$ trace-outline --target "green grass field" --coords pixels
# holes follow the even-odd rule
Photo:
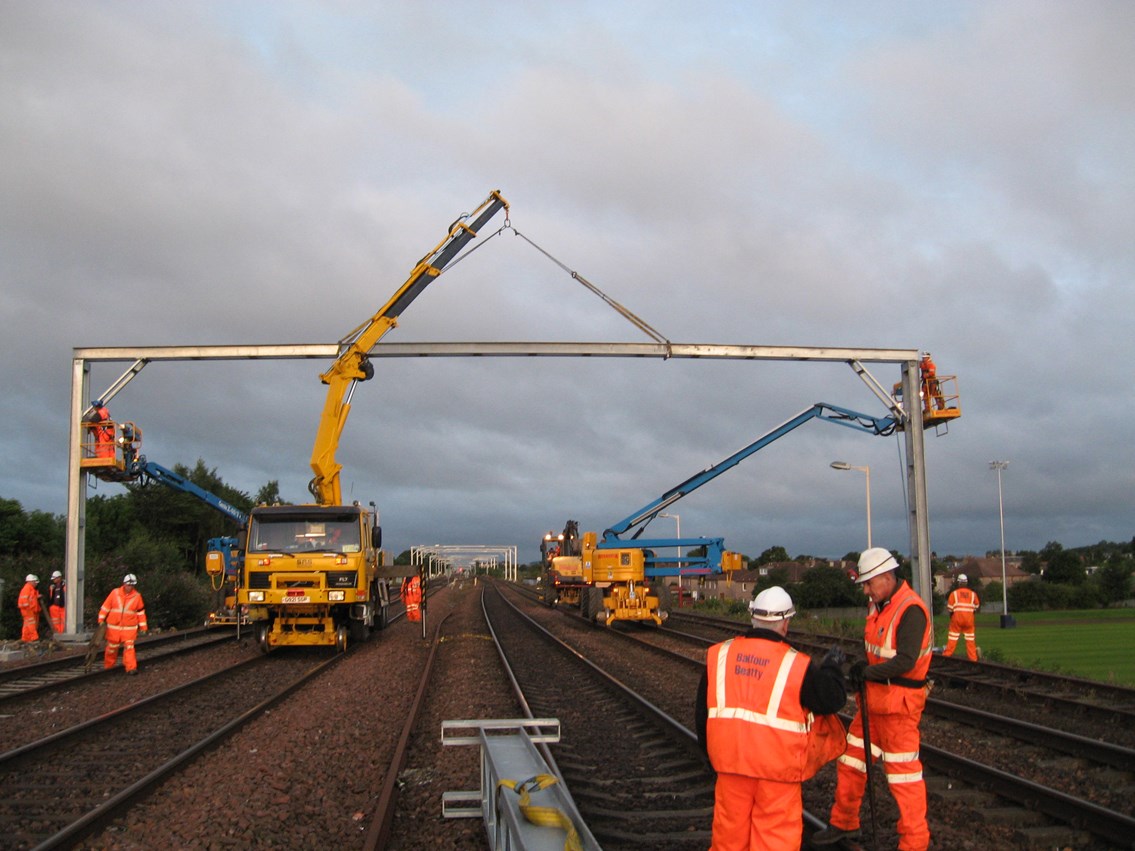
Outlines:
[[[978,614],[976,625],[977,642],[986,660],[1135,687],[1135,609],[1011,613],[1016,621],[1016,628],[1000,629],[1000,615]],[[935,617],[935,646],[945,646],[948,616]],[[954,656],[964,658],[965,650],[960,641]]]

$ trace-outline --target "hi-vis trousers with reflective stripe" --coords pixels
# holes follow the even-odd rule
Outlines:
[[[891,792],[899,808],[898,829],[900,851],[925,851],[929,847],[930,837],[926,815],[927,805],[919,752],[920,739],[918,726],[925,700],[925,690],[910,688],[908,697],[911,711],[903,714],[870,714],[869,723],[874,759],[872,772],[876,775],[881,762]],[[861,713],[857,712],[848,731],[846,753],[838,759],[836,799],[829,819],[831,824],[845,830],[860,828],[860,809],[866,786],[866,767]]]

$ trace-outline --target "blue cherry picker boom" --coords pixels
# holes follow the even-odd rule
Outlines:
[[[660,625],[666,616],[660,605],[661,595],[656,581],[665,576],[716,573],[738,569],[741,563],[740,554],[725,551],[722,538],[643,538],[642,534],[652,520],[683,497],[730,469],[763,448],[811,420],[816,419],[882,436],[894,433],[900,426],[897,415],[876,417],[825,403],[816,403],[723,460],[694,475],[604,531],[601,540],[595,532],[586,532],[581,536],[578,556],[558,556],[553,561],[553,569],[566,575],[580,575],[577,592],[583,617],[609,625],[617,620],[650,621]],[[659,556],[656,551],[679,547],[706,548],[702,556]]]
[[[343,651],[349,639],[358,642],[385,625],[390,579],[406,576],[406,568],[383,565],[377,512],[356,502],[343,505],[336,453],[356,385],[374,376],[369,353],[420,293],[449,266],[497,212],[508,209],[508,202],[495,190],[476,210],[453,221],[445,238],[413,268],[407,280],[378,312],[339,341],[337,359],[321,377],[328,390],[312,451],[311,466],[314,475],[309,486],[315,504],[284,506],[256,506],[250,513],[242,583],[237,597],[254,623],[262,651],[286,645],[332,645]]]
[[[218,536],[207,540],[205,568],[213,589],[219,596],[218,605],[208,614],[208,625],[245,624],[248,618],[241,614],[236,602],[237,587],[240,579],[240,568],[243,557],[243,542],[238,536]],[[194,496],[237,524],[242,533],[246,529],[248,516],[245,512],[213,493],[200,487],[186,477],[155,462],[149,461],[142,455],[129,465],[130,472],[143,481],[154,481],[173,489]]]
[[[237,507],[197,485],[187,478],[141,455],[142,431],[134,422],[115,422],[100,401],[95,400],[83,417],[83,442],[80,467],[100,480],[124,484],[141,481],[156,481],[170,488],[194,496],[233,521],[243,530],[247,523],[247,515]],[[220,536],[208,540],[205,567],[213,588],[219,595],[218,603],[209,614],[209,623],[219,625],[243,622],[236,605],[236,589],[240,575],[241,543],[238,537]]]

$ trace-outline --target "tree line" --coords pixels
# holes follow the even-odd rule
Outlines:
[[[90,495],[86,502],[83,623],[88,628],[97,621],[97,608],[128,571],[137,575],[151,630],[199,626],[219,602],[203,567],[209,538],[237,535],[237,523],[191,495],[152,481],[127,484],[123,493]],[[53,570],[64,571],[66,517],[36,510],[26,511],[17,500],[0,498],[0,639],[19,638],[20,619],[15,602],[28,574],[38,575],[42,594]],[[199,459],[193,468],[177,464],[173,471],[246,513],[256,504],[280,502],[278,481],[270,481],[252,495],[227,485],[215,470]],[[69,594],[68,607],[78,602],[73,594]]]

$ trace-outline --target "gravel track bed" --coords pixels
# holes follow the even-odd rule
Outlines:
[[[209,849],[258,848],[361,848],[388,764],[402,730],[438,624],[447,613],[421,720],[413,731],[409,759],[399,778],[400,796],[388,848],[487,849],[481,820],[442,820],[441,793],[476,788],[479,778],[477,748],[440,746],[440,725],[444,719],[515,718],[521,715],[483,622],[480,606],[481,585],[469,582],[445,588],[430,598],[429,640],[422,640],[420,625],[398,620],[313,683],[194,762],[107,829],[76,847],[109,851],[164,848]],[[141,675],[129,678],[119,672],[36,697],[18,698],[0,705],[0,749],[6,750],[259,653],[250,640],[221,647],[168,660],[148,661],[139,653]],[[691,728],[697,673],[683,673],[606,636],[605,630],[573,621],[539,603],[522,601],[520,607],[579,651],[611,665],[615,674]],[[1018,848],[1013,829],[984,820],[981,808],[930,786],[930,826],[936,849]],[[981,761],[989,759],[987,748],[955,725],[938,732],[925,725],[926,742]],[[825,819],[834,796],[834,763],[804,785],[805,808]],[[880,848],[894,847],[895,807],[882,778],[876,781]],[[948,698],[990,711],[1021,715],[1021,703],[992,704],[972,693],[953,689]],[[1020,746],[998,754],[998,763],[1006,771],[1023,774],[1037,753]],[[1076,777],[1075,760],[1064,760],[1042,770]],[[1073,719],[1069,725],[1081,735],[1096,736],[1087,723]],[[1055,723],[1051,712],[1038,708],[1038,723]],[[1110,741],[1127,733],[1111,729],[1098,735]],[[866,830],[869,815],[865,802],[862,813]]]
[[[442,819],[442,796],[443,792],[476,790],[480,782],[479,748],[468,746],[443,747],[440,741],[441,723],[448,720],[512,719],[524,717],[486,626],[481,607],[481,583],[463,582],[430,599],[429,617],[435,626],[446,613],[422,713],[412,735],[407,763],[400,776],[400,795],[388,849],[485,849],[489,847],[482,819]]]
[[[148,662],[143,650],[138,653],[139,675],[127,676],[121,667],[93,678],[76,680],[38,695],[19,696],[0,702],[0,751],[6,751],[47,736],[138,700],[230,667],[259,653],[251,641],[237,641],[183,655]]]

